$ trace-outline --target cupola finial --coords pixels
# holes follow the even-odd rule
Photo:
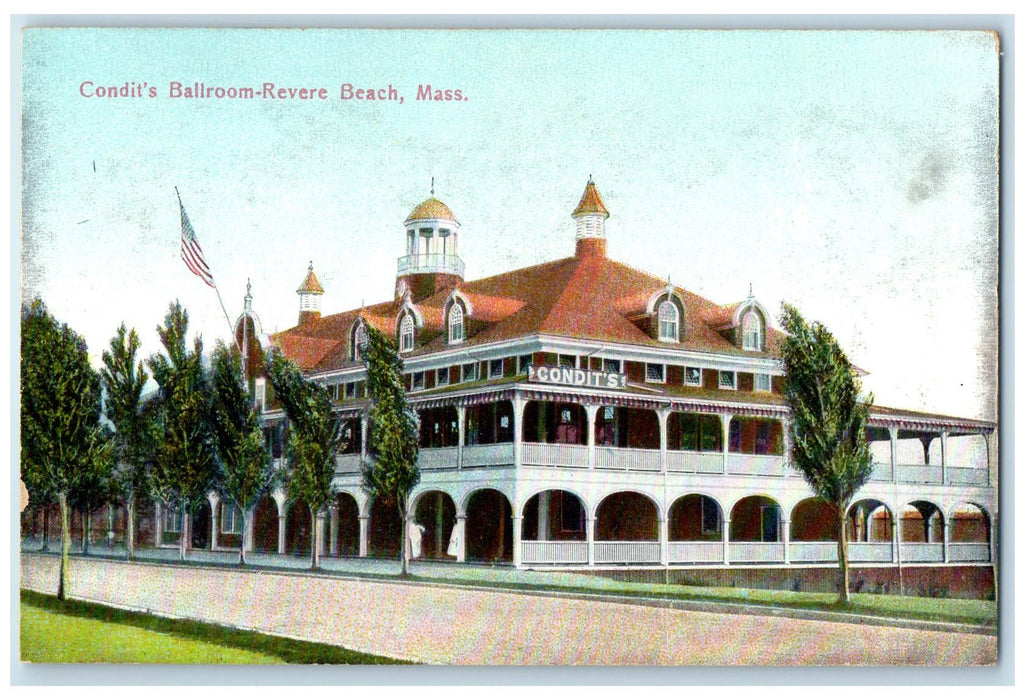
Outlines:
[[[431,178],[431,186],[430,191],[431,197],[434,197],[435,191],[435,179],[433,175]]]

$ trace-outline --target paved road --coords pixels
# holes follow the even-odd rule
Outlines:
[[[636,605],[410,583],[210,568],[195,568],[95,559],[72,559],[69,596],[345,646],[351,649],[432,664],[509,665],[531,664],[638,665],[789,665],[794,664],[971,665],[996,663],[997,637],[758,616],[672,610]],[[58,558],[22,553],[21,586],[51,594],[56,588]]]

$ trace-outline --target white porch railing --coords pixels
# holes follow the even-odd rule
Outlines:
[[[848,542],[848,557],[850,562],[889,562],[893,561],[892,543],[888,541],[886,542]]]
[[[667,470],[673,472],[704,473],[723,473],[723,455],[719,453],[684,451],[674,451],[667,451]]]
[[[942,484],[942,467],[935,465],[902,465],[898,464],[896,468],[896,477],[898,482],[906,484]]]
[[[877,463],[879,462],[873,464],[873,469],[869,480],[876,481],[892,482],[892,469],[890,463]]]
[[[523,465],[570,467],[587,468],[587,446],[546,443],[533,443],[523,442],[522,447],[522,461]]]
[[[474,467],[511,465],[513,461],[513,443],[496,443],[481,445],[468,445],[463,447],[462,458],[462,468]]]
[[[419,468],[423,470],[454,469],[458,468],[458,459],[459,447],[441,447],[439,448],[421,448],[419,451]]]
[[[943,562],[943,543],[901,543],[900,548],[901,558],[903,562]]]
[[[448,272],[462,277],[464,273],[464,262],[456,255],[447,255],[439,253],[422,253],[404,256],[398,259],[398,275],[400,276],[412,273]]]
[[[531,541],[523,540],[521,544],[521,559],[524,564],[587,564],[587,543],[583,541]]]
[[[595,450],[595,467],[603,469],[619,469],[631,471],[661,471],[660,449],[622,448],[603,446],[597,446]]]
[[[659,563],[660,544],[656,541],[601,541],[595,543],[595,562],[605,564],[634,564]]]
[[[835,562],[838,560],[837,555],[837,542],[826,542],[792,541],[789,545],[789,558],[791,562]]]
[[[719,541],[669,541],[668,546],[668,562],[673,563],[721,563],[724,558],[723,542]]]
[[[352,473],[357,473],[361,471],[361,455],[357,453],[353,454],[341,454],[336,457],[336,473],[341,473],[345,474]]]
[[[731,563],[745,563],[754,562],[783,563],[783,544],[779,542],[730,542],[729,557]]]
[[[740,475],[775,476],[784,476],[784,463],[782,457],[778,455],[729,454],[729,473]]]
[[[947,466],[946,471],[947,483],[953,485],[988,485],[988,471],[985,469],[957,467],[951,467]]]
[[[950,561],[955,562],[988,562],[990,559],[990,545],[987,543],[977,543],[958,542],[954,543],[950,543],[948,552]]]

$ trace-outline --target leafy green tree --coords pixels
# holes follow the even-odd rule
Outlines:
[[[334,474],[337,456],[344,443],[341,420],[332,408],[330,396],[326,388],[304,378],[297,366],[279,353],[273,353],[268,360],[268,374],[276,396],[281,402],[288,420],[289,435],[287,453],[289,466],[288,489],[290,497],[301,499],[309,506],[313,535],[311,549],[311,569],[319,568],[320,554],[321,528],[317,527],[318,516],[329,503],[333,495],[331,484]]]
[[[275,473],[265,445],[259,414],[246,385],[242,382],[241,358],[237,350],[218,342],[213,361],[213,399],[212,422],[215,445],[220,464],[219,480],[223,495],[241,509],[243,535],[240,550],[239,565],[245,565],[245,537],[251,512],[260,500],[274,485]]]
[[[367,342],[361,354],[367,370],[367,384],[370,401],[368,447],[371,459],[363,469],[363,488],[371,497],[396,506],[401,526],[400,545],[401,572],[404,577],[408,570],[408,496],[420,480],[418,461],[419,429],[418,415],[408,406],[402,378],[403,364],[395,345],[389,338],[372,327],[367,326]]]
[[[100,432],[101,403],[99,375],[90,367],[85,340],[66,325],[60,323],[50,315],[41,301],[37,300],[21,311],[21,405],[20,430],[22,479],[38,494],[52,494],[59,506],[62,537],[58,587],[58,599],[65,599],[70,541],[69,507],[71,498],[95,461],[103,458],[103,451],[110,448]]]
[[[818,496],[835,508],[838,525],[838,558],[841,581],[838,603],[849,605],[849,568],[846,529],[846,514],[855,494],[867,482],[872,470],[872,459],[865,433],[872,396],[862,397],[860,383],[849,360],[831,333],[819,323],[808,324],[794,307],[784,304],[780,324],[787,334],[781,349],[786,376],[783,394],[791,413],[792,461]]]
[[[114,441],[115,463],[112,485],[113,492],[124,502],[126,509],[126,557],[131,560],[134,556],[136,509],[138,497],[148,495],[148,468],[152,447],[147,412],[143,410],[142,393],[148,377],[141,360],[135,360],[141,343],[134,328],[129,331],[122,323],[102,356],[104,365],[101,371],[107,417],[115,429]]]
[[[179,545],[179,560],[185,561],[192,511],[213,485],[215,473],[214,454],[210,432],[206,381],[201,363],[202,341],[197,335],[190,349],[187,343],[188,314],[176,300],[169,307],[163,326],[158,326],[157,330],[166,354],[152,356],[147,363],[159,387],[158,404],[151,430],[154,443],[151,482],[153,493],[165,503],[178,505],[182,519],[181,535]]]
[[[113,434],[104,426],[100,431],[101,449],[96,450],[86,465],[81,477],[70,494],[70,502],[73,508],[80,513],[82,525],[82,555],[89,555],[89,534],[91,530],[92,513],[111,500],[114,458]]]

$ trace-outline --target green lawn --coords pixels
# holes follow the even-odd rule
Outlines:
[[[74,601],[61,602],[52,597],[21,590],[20,656],[23,661],[42,663],[105,663],[300,664],[309,663],[332,664],[365,664],[402,663],[392,659],[355,652],[329,645],[304,642],[201,623],[163,618]]]

